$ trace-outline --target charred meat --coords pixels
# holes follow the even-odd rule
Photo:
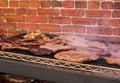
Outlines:
[[[68,51],[60,52],[56,54],[55,55],[54,57],[61,60],[64,60],[76,62],[82,62],[91,61],[99,59],[99,55],[98,57],[95,53],[87,51],[75,51],[71,50],[73,51]]]

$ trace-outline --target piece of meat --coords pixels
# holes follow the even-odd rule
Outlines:
[[[120,66],[120,52],[116,53],[111,53],[111,56],[107,57],[106,56],[102,57],[106,60],[107,63],[116,65]]]
[[[50,39],[46,41],[46,43],[51,44],[63,44],[62,40],[59,38],[53,38],[55,39]]]
[[[27,51],[29,50],[29,48],[18,46],[20,45],[9,43],[3,43],[2,48],[1,46],[1,50],[5,50],[14,49],[12,50],[17,49]]]
[[[4,43],[11,42],[11,40],[10,40],[4,35],[0,37],[0,43]]]
[[[22,38],[29,39],[33,39],[37,36],[41,35],[43,33],[41,32],[31,32],[27,34]]]
[[[38,40],[38,38],[33,38],[35,39],[19,39],[15,41],[16,43],[19,42],[17,43],[24,42],[34,42]]]
[[[43,33],[51,39],[55,39],[53,38],[60,36],[56,33],[45,32]]]
[[[49,40],[50,38],[46,35],[42,33],[40,36],[43,40]]]
[[[57,59],[71,61],[76,62],[80,62],[93,61],[99,59],[99,55],[98,57],[95,53],[87,51],[75,51],[71,50],[73,51],[66,51],[60,52],[54,55],[55,58]]]
[[[24,31],[20,32],[14,35],[8,37],[6,38],[12,41],[16,41],[18,39],[22,39],[23,37],[23,36],[27,35],[27,31]]]
[[[49,55],[53,53],[55,53],[51,50],[46,48],[34,47],[33,47],[28,50],[36,55],[40,55],[38,56],[43,55]]]
[[[100,55],[103,54],[104,50],[104,49],[97,48],[89,47],[78,47],[77,46],[76,51],[86,51],[93,52]]]
[[[54,53],[52,50],[45,48],[39,48],[38,46],[34,47],[23,47],[16,44],[8,43],[4,43],[1,48],[1,50],[15,50],[16,49],[30,52],[34,53],[36,55],[48,55]]]
[[[39,38],[45,40],[49,40],[50,38],[42,32],[38,31],[39,32],[31,32],[24,36],[25,39],[30,39]]]
[[[44,44],[46,45],[41,45],[40,48],[46,48],[51,50],[55,52],[64,51],[75,49],[73,47],[65,45],[53,44]]]
[[[47,41],[40,39],[36,39],[38,38],[34,39],[22,39],[15,41],[15,43],[21,46],[26,46],[24,47],[29,46],[35,46],[44,45]]]
[[[8,36],[2,35],[0,38],[0,45],[4,43],[15,43],[15,40],[16,42],[19,38],[19,40],[22,39],[23,35],[28,34],[25,32],[23,32],[12,36]]]
[[[90,47],[103,49],[106,48],[106,45],[103,43],[95,41],[97,42],[92,42],[92,41],[88,43],[89,48]]]
[[[1,37],[0,40],[0,46],[1,46],[5,43],[7,42],[2,38],[4,37]]]
[[[18,45],[27,47],[28,45],[28,47],[31,46],[37,46],[45,44],[46,43],[42,43],[32,42],[27,43],[29,42],[24,42]]]

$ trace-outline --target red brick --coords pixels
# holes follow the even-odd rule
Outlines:
[[[61,15],[64,16],[84,16],[84,11],[82,10],[67,10],[63,9],[65,10],[61,10]]]
[[[5,18],[4,16],[0,16],[0,22],[4,22]]]
[[[22,30],[18,29],[20,30],[16,29],[12,30],[14,29],[8,29],[7,32],[7,34],[13,36],[13,35],[17,35],[25,31],[26,30]],[[10,78],[11,80],[11,75]]]
[[[62,7],[62,1],[52,1],[52,7]]]
[[[120,11],[113,11],[113,17],[118,18],[116,17],[120,17]]]
[[[120,2],[114,2],[114,9],[120,9]]]
[[[89,10],[87,11],[86,12],[86,16],[89,17],[111,17],[111,11],[103,10]]]
[[[6,35],[7,34],[7,30],[1,29],[0,30],[0,34],[5,34]]]
[[[38,29],[38,25],[36,24],[26,24],[20,23],[22,24],[18,24],[18,29],[25,30],[37,30]]]
[[[19,15],[24,15],[25,13],[25,9],[23,8],[18,8],[20,9],[16,9],[16,14]]]
[[[51,7],[51,1],[41,1],[41,7]]]
[[[74,24],[87,25],[94,25],[96,23],[96,19],[88,18],[73,18],[72,21],[73,25]]]
[[[100,3],[99,1],[88,1],[88,8],[91,9],[99,9]]]
[[[110,27],[88,27],[87,30],[88,35],[89,34],[93,34],[106,35],[112,35],[112,28]]]
[[[54,32],[60,32],[61,30],[60,26],[59,25],[55,25],[45,24],[41,24],[40,23],[39,28],[41,31]]]
[[[36,15],[37,10],[35,9],[26,9],[25,12],[25,14],[30,15]]]
[[[10,7],[18,7],[18,1],[9,1]]]
[[[85,1],[75,1],[75,7],[78,8],[86,8],[87,6],[87,2]]]
[[[49,23],[53,23],[64,24],[70,24],[71,23],[71,19],[68,17],[49,17],[48,21],[49,19]]]
[[[16,28],[16,24],[14,23],[0,23],[0,28],[9,29],[15,29]]]
[[[10,15],[12,16],[7,16],[6,19],[7,22],[24,22],[25,20],[24,21],[24,16],[16,16]]]
[[[120,35],[120,28],[113,28],[113,35]]]
[[[41,23],[46,23],[47,21],[46,17],[38,16],[26,16],[26,22],[30,22]]]
[[[20,7],[29,7],[29,1],[20,1],[19,4]]]
[[[7,7],[8,6],[7,1],[8,0],[4,1],[5,0],[1,1],[0,2],[0,7]]]
[[[81,33],[85,33],[85,30],[86,28],[82,26],[63,26],[62,28],[62,32],[68,32]]]
[[[68,8],[74,8],[74,1],[64,1],[63,3],[63,7]]]
[[[113,2],[111,2],[105,1],[107,2],[102,2],[101,4],[101,8],[106,9],[112,9],[113,7]]]
[[[16,14],[15,9],[11,8],[0,8],[0,15],[9,14],[15,14],[15,12]]]
[[[30,1],[30,7],[39,7],[40,5],[40,1]]]
[[[41,15],[59,15],[59,10],[57,9],[38,9],[38,14]]]
[[[98,25],[107,26],[120,26],[120,19],[100,19],[97,21]]]
[[[0,15],[4,15],[5,13],[5,9],[1,8],[0,9]]]
[[[15,35],[19,32],[15,29],[14,30],[12,29],[8,30],[7,31],[7,35],[12,35],[10,36]]]

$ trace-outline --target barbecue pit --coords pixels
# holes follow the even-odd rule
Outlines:
[[[40,79],[61,83],[68,83],[83,82],[88,83],[90,79],[93,83],[99,80],[100,83],[102,82],[107,83],[119,83],[120,81],[120,66],[118,65],[111,65],[105,62],[102,58],[98,60],[94,61],[88,61],[84,63],[71,62],[67,61],[54,59],[53,57],[45,56],[33,56],[33,54],[22,51],[16,50],[16,49],[14,50],[4,51],[0,51],[0,55],[1,59],[0,61],[1,65],[0,67],[2,68],[1,71],[2,72],[6,73],[15,74],[23,76],[26,76],[31,78]],[[70,78],[65,78],[65,77],[69,77]],[[84,79],[88,79],[87,81]],[[52,76],[52,77],[50,76],[51,74]],[[74,79],[69,79],[72,78]]]

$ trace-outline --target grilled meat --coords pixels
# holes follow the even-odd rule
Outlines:
[[[73,47],[65,45],[53,44],[44,44],[46,45],[41,45],[40,48],[46,48],[51,50],[55,52],[64,51],[75,49]]]
[[[46,55],[54,53],[52,50],[45,48],[39,48],[38,46],[34,47],[23,47],[16,44],[8,43],[4,43],[1,48],[1,50],[16,50],[16,49],[30,52],[34,53],[36,55]]]
[[[46,48],[34,47],[33,47],[28,50],[36,55],[40,55],[38,56],[43,55],[49,55],[53,53],[55,53],[51,50]]]
[[[38,36],[42,34],[42,32],[31,32],[22,37],[25,39],[33,39],[37,36]]]
[[[11,43],[3,43],[2,48],[1,46],[1,50],[5,50],[14,49],[12,50],[17,49],[26,51],[30,49],[28,48],[19,46],[19,45]]]
[[[72,51],[66,51],[60,52],[54,55],[55,58],[57,59],[70,61],[77,62],[82,62],[91,61],[99,59],[99,55],[98,57],[94,52],[84,51],[76,51],[70,50]]]
[[[40,38],[44,40],[49,40],[50,38],[42,32],[38,31],[40,32],[31,32],[24,36],[23,38],[28,39]]]
[[[86,51],[93,52],[99,55],[103,54],[104,53],[104,49],[97,48],[91,47],[78,47],[77,46],[76,51]]]
[[[15,43],[20,45],[21,46],[35,46],[44,45],[47,41],[40,39],[22,39],[18,41],[15,41]]]

